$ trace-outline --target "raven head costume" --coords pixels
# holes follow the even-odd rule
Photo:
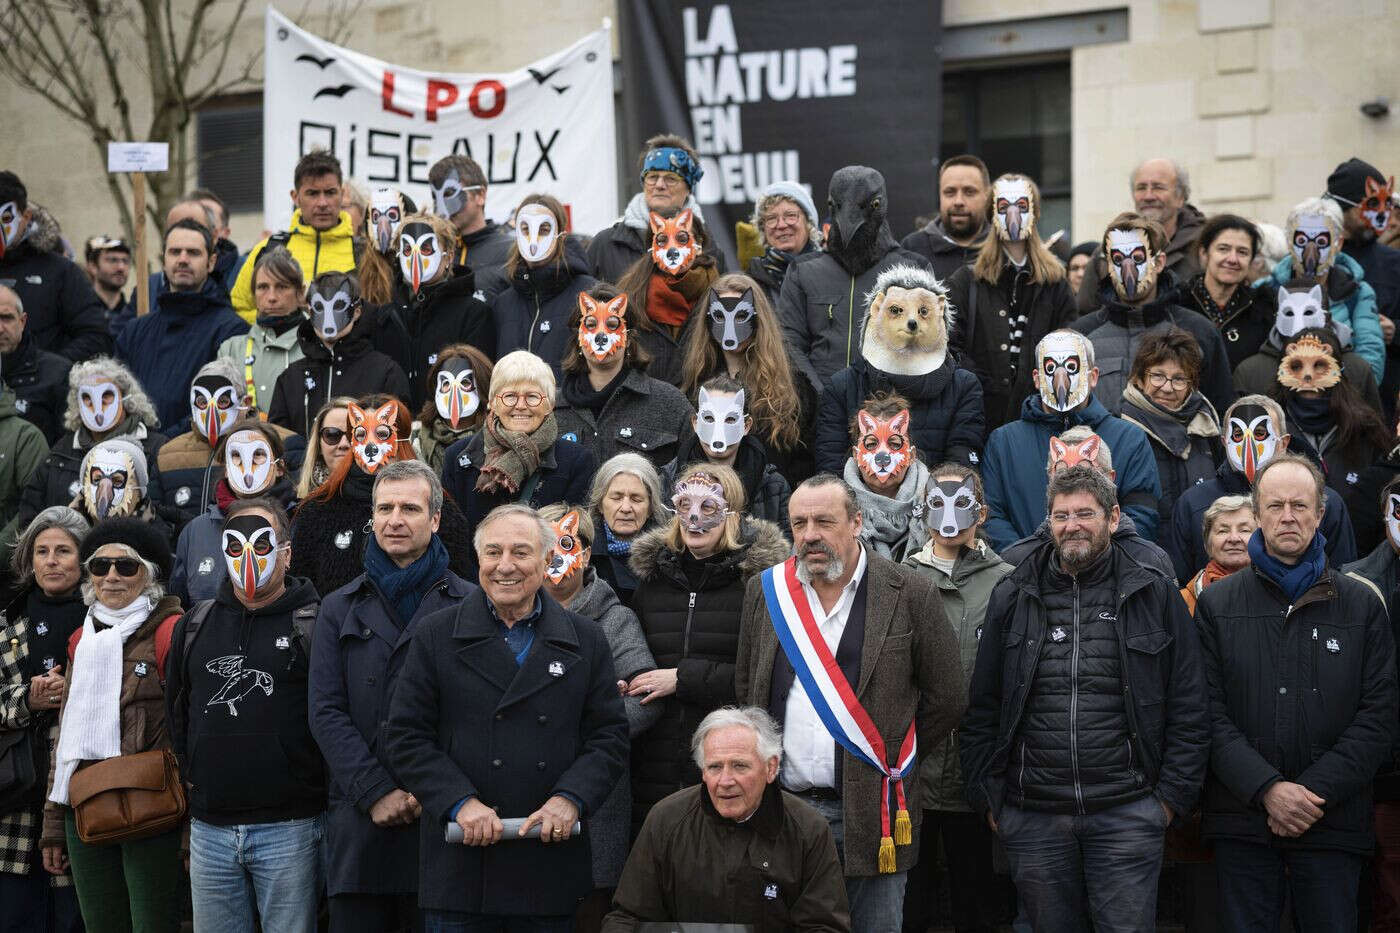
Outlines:
[[[888,203],[885,178],[878,170],[864,166],[846,166],[834,172],[829,186],[827,206],[832,222],[826,251],[850,274],[857,277],[876,264],[882,256],[898,245],[890,230],[887,219]]]

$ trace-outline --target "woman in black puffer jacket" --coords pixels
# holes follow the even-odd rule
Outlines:
[[[646,696],[645,703],[663,703],[660,721],[634,742],[632,750],[633,828],[635,834],[652,806],[671,793],[698,782],[700,776],[690,754],[690,737],[701,719],[716,708],[735,703],[733,681],[745,584],[756,574],[790,556],[790,547],[777,524],[743,517],[744,495],[740,479],[729,467],[697,463],[682,472],[672,501],[677,513],[668,525],[645,533],[632,544],[630,566],[640,581],[631,604],[640,620],[658,669],[637,675],[626,688],[627,696]]]
[[[527,350],[545,360],[553,370],[557,381],[562,378],[561,362],[567,348],[577,337],[568,326],[569,318],[577,307],[578,294],[597,285],[580,240],[562,233],[566,228],[566,214],[562,204],[552,196],[537,194],[525,198],[517,211],[517,243],[511,247],[505,270],[511,286],[493,298],[491,309],[497,337],[494,358],[498,360],[514,350]],[[546,247],[543,242],[548,238],[541,226],[546,213],[552,217],[554,240]],[[544,248],[542,257],[534,261],[522,254],[522,238],[527,250]]]

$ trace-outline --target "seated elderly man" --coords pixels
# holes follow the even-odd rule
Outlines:
[[[694,786],[668,796],[651,810],[626,863],[614,900],[615,909],[604,922],[603,933],[635,931],[649,920],[743,925],[757,933],[788,931],[832,933],[851,930],[843,873],[829,827],[819,812],[775,784],[783,745],[774,720],[759,707],[723,707],[705,716],[690,741],[704,787]]]

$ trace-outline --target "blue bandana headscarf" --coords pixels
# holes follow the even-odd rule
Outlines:
[[[693,191],[704,173],[698,161],[692,159],[690,155],[683,149],[671,147],[660,147],[648,151],[643,162],[641,176],[643,180],[649,171],[663,171],[675,173],[683,178],[689,188]]]

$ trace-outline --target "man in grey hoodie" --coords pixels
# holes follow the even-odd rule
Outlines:
[[[919,254],[929,261],[939,280],[946,282],[958,268],[973,261],[990,230],[987,222],[991,183],[988,169],[981,159],[973,155],[964,154],[951,157],[942,163],[939,170],[939,212],[936,218],[920,229],[906,236],[900,244],[903,248]]]

